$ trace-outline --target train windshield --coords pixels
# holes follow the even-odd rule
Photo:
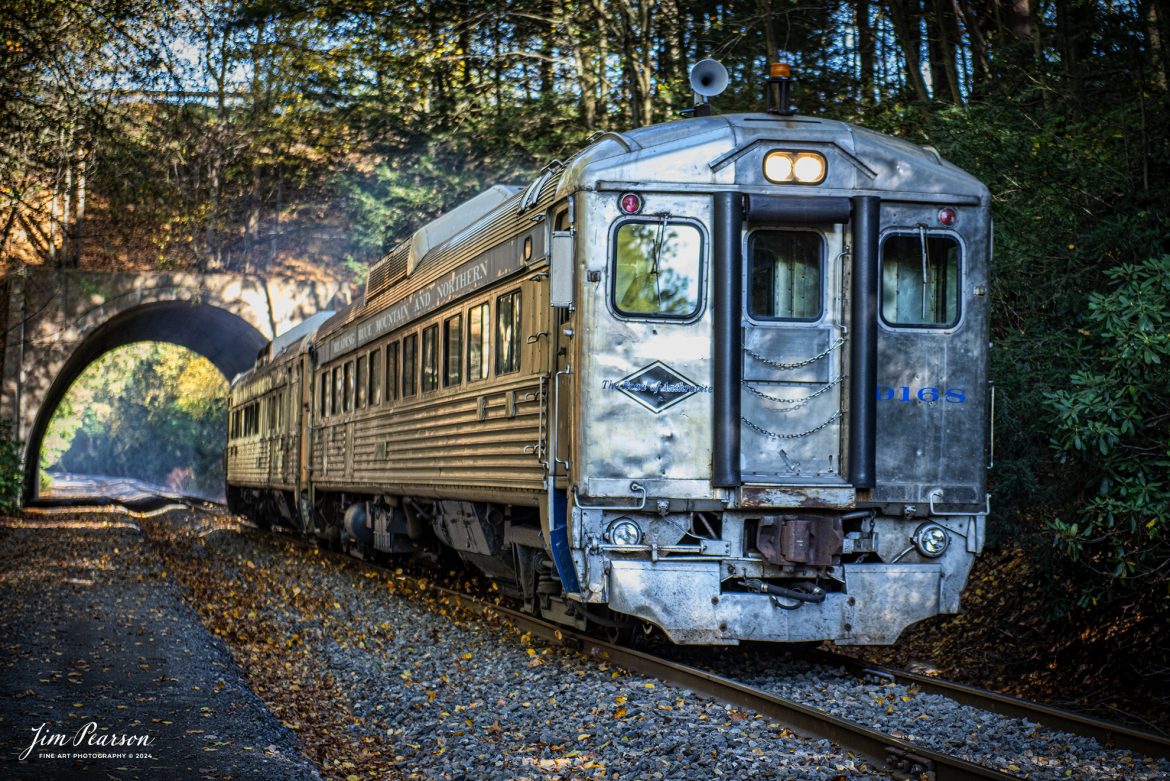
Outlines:
[[[630,315],[650,315],[683,318],[694,315],[699,309],[702,235],[696,227],[686,224],[669,224],[667,218],[650,222],[627,222],[618,228],[616,238],[614,289],[614,305],[619,312]]]

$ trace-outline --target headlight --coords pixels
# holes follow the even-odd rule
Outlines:
[[[940,557],[947,550],[950,540],[948,532],[940,525],[933,523],[927,523],[920,526],[914,534],[913,541],[917,549],[922,555],[932,558]]]
[[[764,157],[764,177],[774,183],[819,184],[824,180],[827,172],[827,162],[822,154],[814,152],[798,152],[779,150],[773,150]]]
[[[611,544],[625,546],[637,545],[641,541],[642,532],[638,524],[629,518],[619,518],[610,524],[606,533],[606,538]]]
[[[793,161],[790,155],[786,153],[772,152],[767,155],[764,162],[764,174],[767,179],[773,182],[790,182],[793,177]]]
[[[796,180],[802,183],[813,184],[821,182],[825,176],[826,167],[824,158],[817,154],[804,153],[797,156],[794,166],[794,173]]]

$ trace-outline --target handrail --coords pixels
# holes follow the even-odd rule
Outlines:
[[[572,491],[575,505],[584,509],[599,510],[620,510],[639,511],[645,508],[647,500],[647,490],[640,484],[635,481],[630,483],[629,490],[633,493],[641,493],[641,500],[640,504],[627,506],[621,505],[589,505],[581,504],[579,500],[578,489],[574,484]]]

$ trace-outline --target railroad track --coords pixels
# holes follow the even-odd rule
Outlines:
[[[904,740],[785,697],[697,667],[584,634],[482,598],[426,581],[425,585],[443,602],[488,619],[502,619],[523,631],[583,654],[690,690],[694,692],[765,716],[804,736],[827,739],[866,758],[876,768],[884,769],[896,778],[942,781],[977,779],[1008,779],[1016,776]],[[1023,719],[1058,730],[1095,739],[1101,746],[1123,748],[1153,757],[1170,757],[1170,740],[1064,710],[909,672],[868,664],[853,657],[819,650],[802,655],[815,664],[842,669],[854,677],[909,686],[979,709],[1012,718]],[[315,542],[293,534],[279,534],[279,538],[299,546],[315,547]],[[352,565],[358,562],[354,557],[322,548],[321,553]],[[204,502],[182,504],[182,508],[201,513],[214,509]],[[242,529],[237,525],[213,524],[214,528]]]
[[[806,656],[816,663],[843,668],[858,676],[873,677],[917,688],[925,692],[944,696],[959,703],[1011,718],[1026,719],[1053,729],[1096,739],[1102,746],[1121,748],[1155,757],[1170,758],[1170,739],[1051,706],[1025,700],[979,688],[898,669],[871,664],[850,656],[817,649]]]

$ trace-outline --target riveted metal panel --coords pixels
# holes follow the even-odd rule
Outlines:
[[[710,272],[703,271],[698,314],[686,321],[647,317],[630,317],[616,313],[610,299],[612,264],[608,249],[613,243],[612,230],[621,216],[616,197],[586,194],[578,211],[578,256],[584,259],[584,277],[597,279],[581,286],[578,321],[589,325],[578,336],[577,370],[580,425],[575,456],[577,483],[584,496],[628,495],[630,481],[653,481],[655,495],[682,498],[708,498],[716,495],[710,485],[712,377],[710,359],[711,353]],[[663,196],[647,192],[643,214],[671,214],[671,219],[700,227],[703,238],[703,264],[711,263],[710,232],[711,198],[703,196]],[[621,493],[611,494],[610,484],[622,487]]]

